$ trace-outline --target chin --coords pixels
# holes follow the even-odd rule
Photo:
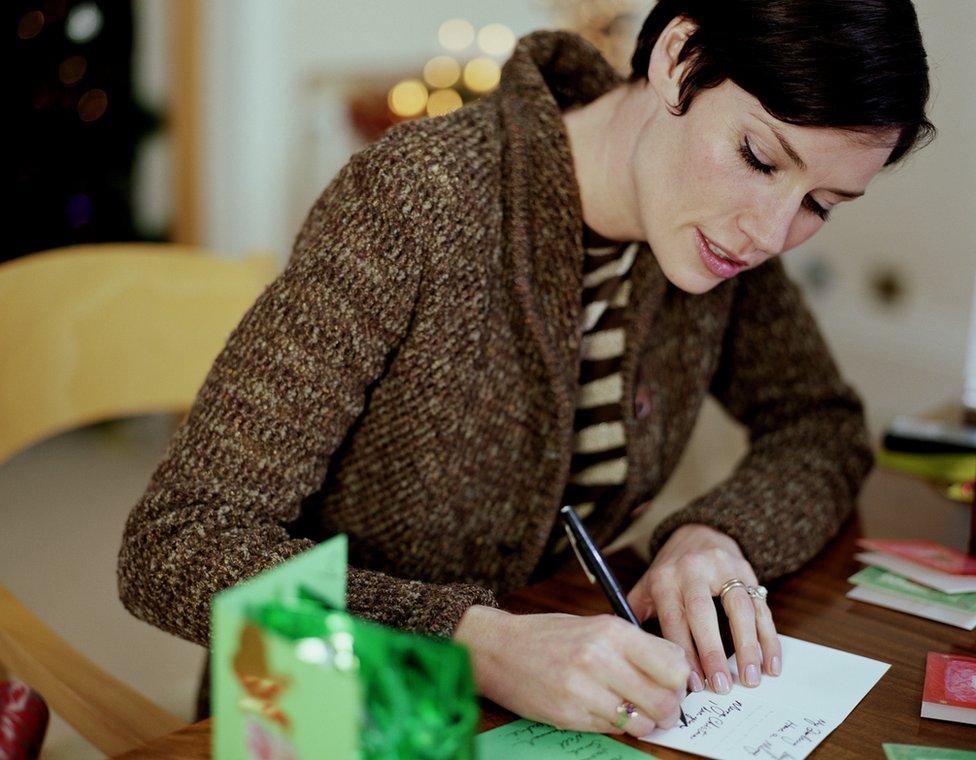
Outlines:
[[[672,263],[664,264],[659,258],[658,262],[666,278],[673,286],[691,295],[700,295],[706,293],[718,285],[723,281],[708,273],[702,273],[690,267],[681,266],[680,262],[676,267]]]

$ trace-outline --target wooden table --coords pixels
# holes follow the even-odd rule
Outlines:
[[[843,723],[815,750],[815,757],[854,760],[882,757],[881,742],[889,742],[976,750],[976,726],[919,718],[926,653],[930,650],[976,657],[976,633],[847,599],[847,578],[861,566],[853,558],[856,539],[862,535],[929,538],[963,548],[969,535],[957,528],[968,516],[968,507],[950,502],[912,478],[883,470],[872,473],[861,495],[858,517],[847,523],[838,537],[814,560],[797,573],[770,585],[769,601],[779,632],[890,663],[891,668]],[[572,612],[584,615],[606,613],[609,607],[598,590],[572,565],[549,580],[502,599],[502,606],[516,612]],[[161,738],[143,748],[122,756],[127,760],[191,760],[210,757],[210,721],[203,721]],[[630,551],[615,555],[611,561],[624,587],[636,580],[644,568],[640,560]],[[504,724],[517,717],[494,704],[484,700],[481,731]],[[628,739],[621,740],[661,758],[687,758],[688,754]]]

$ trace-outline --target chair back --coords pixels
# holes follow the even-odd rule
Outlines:
[[[276,273],[274,257],[264,253],[239,261],[220,259],[199,249],[176,245],[127,243],[68,247],[29,255],[0,265],[0,463],[17,452],[45,438],[87,424],[124,416],[188,409],[213,362],[235,325]]]
[[[224,260],[187,246],[129,243],[69,247],[33,254],[0,265],[0,465],[15,453],[47,437],[93,422],[134,415],[188,409],[226,338],[277,271],[273,255],[258,254],[241,261]],[[49,705],[91,743],[110,756],[122,753],[184,726],[184,722],[109,675],[71,647],[0,584],[0,680],[10,671],[40,693]]]

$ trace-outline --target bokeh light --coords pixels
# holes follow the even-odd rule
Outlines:
[[[74,85],[83,78],[87,69],[87,60],[82,56],[71,56],[62,61],[59,67],[59,79],[65,85]]]
[[[480,29],[477,35],[477,45],[485,54],[501,57],[508,56],[511,52],[515,45],[516,39],[512,30],[500,23],[491,23]]]
[[[93,122],[100,118],[106,110],[108,105],[108,100],[107,95],[104,90],[96,88],[84,93],[79,100],[77,107],[78,114],[82,121],[87,122]]]
[[[18,37],[23,40],[31,39],[39,34],[43,28],[45,21],[45,15],[40,11],[31,11],[22,16],[18,24],[17,33]]]
[[[496,87],[500,79],[500,67],[493,59],[482,57],[471,59],[464,67],[463,79],[466,86],[473,91],[481,93],[489,91]]]
[[[417,116],[424,112],[428,98],[428,89],[421,81],[414,79],[408,79],[398,83],[388,92],[388,104],[392,112],[398,116],[408,118]]]
[[[438,38],[441,45],[445,48],[452,51],[462,51],[471,45],[475,37],[475,30],[471,23],[463,19],[452,19],[444,22],[439,26]]]
[[[92,2],[86,2],[73,7],[67,18],[65,29],[67,36],[73,41],[80,44],[88,42],[99,34],[103,26],[103,15],[98,6]]]
[[[428,116],[437,116],[449,113],[459,108],[463,105],[463,101],[459,93],[453,89],[440,89],[431,93],[428,100],[426,109]]]
[[[429,60],[424,66],[423,75],[424,79],[428,85],[434,88],[448,88],[454,85],[460,77],[461,67],[457,60],[449,56],[438,56]]]

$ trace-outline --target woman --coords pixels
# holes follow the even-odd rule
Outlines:
[[[391,625],[453,637],[469,646],[481,692],[521,715],[564,727],[639,735],[673,724],[685,689],[727,691],[731,681],[711,599],[734,580],[722,601],[730,617],[739,672],[748,686],[785,668],[768,606],[748,588],[796,569],[822,548],[849,513],[871,460],[860,401],[840,377],[807,309],[776,257],[816,233],[834,206],[862,195],[871,179],[934,131],[924,115],[928,73],[914,10],[908,0],[661,0],[641,30],[630,81],[623,83],[593,48],[570,33],[536,33],[521,39],[494,94],[447,116],[400,125],[350,160],[316,203],[299,235],[288,267],[251,308],[226,345],[127,524],[119,564],[121,599],[140,618],[205,646],[208,641],[210,595],[342,531],[350,536],[349,610]],[[496,608],[495,596],[543,576],[568,558],[555,517],[562,502],[578,506],[598,544],[605,545],[656,495],[676,464],[708,392],[750,429],[750,452],[730,479],[658,525],[651,542],[652,563],[629,597],[641,618],[658,617],[663,639],[608,616],[511,615]]]

